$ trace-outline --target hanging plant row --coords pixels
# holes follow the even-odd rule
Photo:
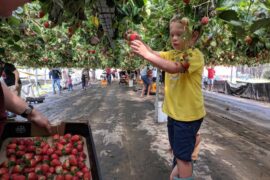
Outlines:
[[[76,1],[64,0],[40,0],[29,3],[16,9],[11,16],[5,18],[1,18],[0,27],[0,56],[6,60],[21,65],[36,67],[79,67],[102,68],[108,66],[130,69],[139,67],[144,61],[130,52],[128,44],[124,37],[126,31],[130,30],[135,31],[155,50],[164,50],[171,49],[169,38],[169,20],[175,14],[180,14],[188,18],[192,27],[201,27],[203,31],[202,35],[196,46],[204,52],[206,59],[206,63],[215,61],[215,64],[230,65],[244,64],[251,65],[262,64],[270,62],[270,18],[269,14],[270,4],[269,0],[262,1],[258,0],[240,0],[236,1],[230,0],[183,0],[179,1],[165,0],[120,0],[106,1],[108,7],[115,7],[115,15],[112,20],[114,48],[110,45],[107,34],[103,29],[102,21],[99,18],[99,12],[97,6],[98,0],[80,0]]]

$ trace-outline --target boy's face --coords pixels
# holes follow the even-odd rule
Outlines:
[[[172,22],[170,25],[170,36],[172,47],[177,50],[184,50],[187,45],[187,43],[188,41],[183,38],[188,38],[186,37],[187,31],[187,27],[186,27],[179,22]]]

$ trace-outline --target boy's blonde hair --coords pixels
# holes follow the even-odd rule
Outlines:
[[[178,22],[182,24],[183,25],[188,27],[189,25],[189,19],[186,17],[182,17],[182,16],[178,14],[176,15],[175,15],[171,18],[170,23],[170,24],[174,22]]]

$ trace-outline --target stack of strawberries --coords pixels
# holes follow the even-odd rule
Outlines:
[[[49,180],[69,180],[67,179],[76,180],[92,180],[91,173],[86,164],[86,160],[87,156],[84,151],[84,142],[81,136],[77,135],[65,134],[63,137],[58,134],[53,135],[55,136],[49,137],[44,137],[24,138],[12,139],[8,144],[6,148],[6,155],[7,159],[1,163],[0,168],[0,180],[10,180],[8,179],[16,180],[40,180],[44,179]]]

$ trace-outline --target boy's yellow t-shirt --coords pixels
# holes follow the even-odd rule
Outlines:
[[[204,59],[203,55],[200,50],[196,49],[189,49],[187,52],[189,55],[190,53],[189,60],[190,65],[188,69],[188,72],[182,73],[171,74],[166,72],[165,75],[165,96],[163,106],[163,112],[167,114],[170,117],[176,120],[183,121],[187,122],[197,120],[205,116],[206,114],[204,106],[203,96],[202,91],[202,83],[201,85],[204,63]],[[165,52],[158,52],[163,59],[175,62],[181,62],[183,53],[184,52],[173,50]]]

